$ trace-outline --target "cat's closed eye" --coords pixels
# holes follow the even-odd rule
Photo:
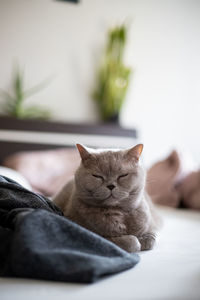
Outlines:
[[[119,176],[118,175],[118,179],[123,178],[128,176],[128,173],[124,174],[123,174]]]
[[[93,177],[103,180],[104,179],[103,176],[98,175],[96,174],[92,174]]]

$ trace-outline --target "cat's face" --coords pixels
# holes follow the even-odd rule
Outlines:
[[[76,145],[82,158],[82,162],[75,175],[75,179],[77,192],[81,199],[82,199],[89,204],[97,206],[118,205],[124,200],[134,199],[134,196],[141,192],[144,187],[145,175],[143,170],[138,161],[143,147],[142,145],[138,145],[128,150],[112,151],[102,151],[100,152],[86,148],[80,145]]]

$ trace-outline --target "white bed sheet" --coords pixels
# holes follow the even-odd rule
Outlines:
[[[0,279],[0,300],[27,300],[38,299],[36,300],[53,299],[88,300],[113,299],[117,300],[140,299],[156,300],[169,299],[191,300],[200,299],[200,212],[195,212],[187,210],[179,210],[164,208],[159,208],[160,213],[164,221],[164,225],[160,232],[158,241],[154,250],[140,253],[141,259],[140,263],[134,268],[119,274],[112,276],[90,285],[59,283],[36,280],[12,279]]]

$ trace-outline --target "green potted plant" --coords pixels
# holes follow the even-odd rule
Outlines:
[[[109,30],[107,40],[106,46],[103,54],[103,58],[97,76],[96,88],[93,94],[93,98],[95,99],[98,104],[99,109],[102,120],[107,121],[118,122],[119,114],[125,98],[129,84],[131,71],[131,68],[124,65],[123,60],[124,50],[127,38],[127,28],[125,24],[117,26]]]
[[[4,90],[0,90],[0,94],[4,101],[2,114],[6,116],[14,117],[20,119],[49,119],[50,115],[50,111],[39,106],[34,105],[28,106],[24,105],[25,101],[30,97],[41,90],[46,85],[48,80],[45,81],[27,90],[24,87],[24,74],[22,70],[21,71],[18,65],[14,69],[13,73],[12,86],[12,92],[10,93]]]

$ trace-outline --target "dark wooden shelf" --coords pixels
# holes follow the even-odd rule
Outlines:
[[[137,137],[137,133],[135,129],[129,129],[109,123],[96,124],[82,123],[77,124],[75,123],[70,123],[35,120],[24,120],[8,117],[0,117],[0,162],[8,155],[21,151],[27,151],[51,149],[63,147],[74,147],[76,142],[82,143],[88,146],[104,148],[104,147],[111,148],[123,148],[134,144]]]
[[[4,117],[0,116],[0,129],[12,130],[35,131],[49,132],[72,133],[78,133],[76,132],[82,133],[102,135],[115,136],[123,136],[137,138],[137,133],[135,129],[124,128],[116,124],[110,123],[70,123],[64,122],[35,120],[23,119],[18,119],[10,117]]]

